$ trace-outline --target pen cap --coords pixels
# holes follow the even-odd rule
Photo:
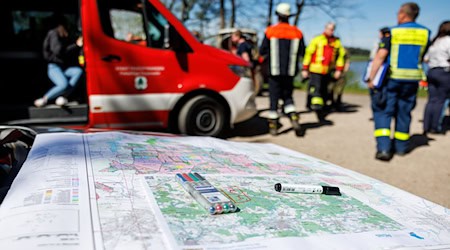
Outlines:
[[[274,186],[275,191],[280,192],[282,188],[282,187],[281,183],[276,183]]]
[[[338,187],[327,186],[322,186],[323,190],[323,192],[322,193],[326,195],[336,195],[341,196],[341,195],[340,191]]]

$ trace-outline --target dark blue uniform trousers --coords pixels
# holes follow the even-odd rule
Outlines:
[[[294,90],[293,81],[294,77],[290,76],[269,76],[269,84],[270,106],[270,111],[277,111],[278,107],[278,103],[279,99],[283,99],[283,106],[290,105],[294,105],[293,96],[293,88]]]
[[[411,112],[414,108],[416,103],[416,97],[418,86],[418,81],[398,81],[390,78],[388,82],[384,88],[386,88],[386,105],[384,109],[374,110],[375,135],[377,143],[377,151],[388,151],[407,152],[409,149],[409,132],[411,120]],[[392,118],[395,118],[395,132],[391,133],[390,126]],[[394,139],[394,143],[392,146],[391,137],[392,134]]]
[[[423,126],[424,132],[429,132],[432,130],[438,132],[442,131],[442,111],[446,112],[445,111],[444,103],[450,94],[450,72],[444,70],[444,68],[434,68],[429,70],[427,78],[428,78],[428,101],[425,108]]]

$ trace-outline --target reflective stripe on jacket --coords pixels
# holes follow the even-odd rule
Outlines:
[[[304,47],[303,34],[298,28],[287,23],[282,22],[275,25],[268,27],[265,32],[265,36],[260,51],[261,55],[269,57],[269,63],[270,75],[276,76],[280,75],[289,76],[295,76],[298,72],[299,57],[304,55]]]
[[[391,28],[391,37],[390,60],[389,58],[391,73],[390,78],[398,80],[425,80],[425,76],[422,69],[422,59],[429,42],[430,36],[430,32],[427,28],[416,23],[411,22],[409,23],[401,24],[395,27]]]
[[[336,37],[332,37],[328,38],[323,34],[322,34],[312,39],[309,45],[307,46],[303,62],[303,69],[308,70],[313,73],[322,74],[327,74],[335,66],[337,70],[343,70],[345,62],[345,50],[341,43],[340,39]]]

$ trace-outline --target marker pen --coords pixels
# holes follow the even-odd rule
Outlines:
[[[216,192],[216,197],[221,197],[221,199],[217,202],[220,202],[222,205],[223,212],[235,212],[237,209],[236,205],[225,196],[222,192],[218,191],[219,193],[217,194]],[[197,173],[194,173],[195,176],[202,184],[212,186],[212,184],[207,181],[204,177]]]
[[[230,212],[235,212],[237,208],[227,197],[204,178],[200,175],[196,173],[184,173],[175,175],[177,180],[191,196],[211,214],[218,214]]]
[[[313,185],[291,184],[284,184],[278,183],[274,185],[275,191],[279,192],[292,193],[310,193],[314,194],[315,193],[320,194],[331,195],[335,195],[342,196],[338,187],[326,186]]]
[[[216,214],[216,209],[214,205],[215,204],[212,204],[195,189],[193,185],[185,178],[185,174],[176,174],[176,179],[187,192],[203,207],[212,215]]]

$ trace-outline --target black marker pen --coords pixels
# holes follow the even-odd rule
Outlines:
[[[294,193],[313,193],[329,195],[335,195],[342,196],[338,187],[326,186],[311,185],[293,184],[284,184],[278,183],[274,185],[275,191],[279,192]]]

